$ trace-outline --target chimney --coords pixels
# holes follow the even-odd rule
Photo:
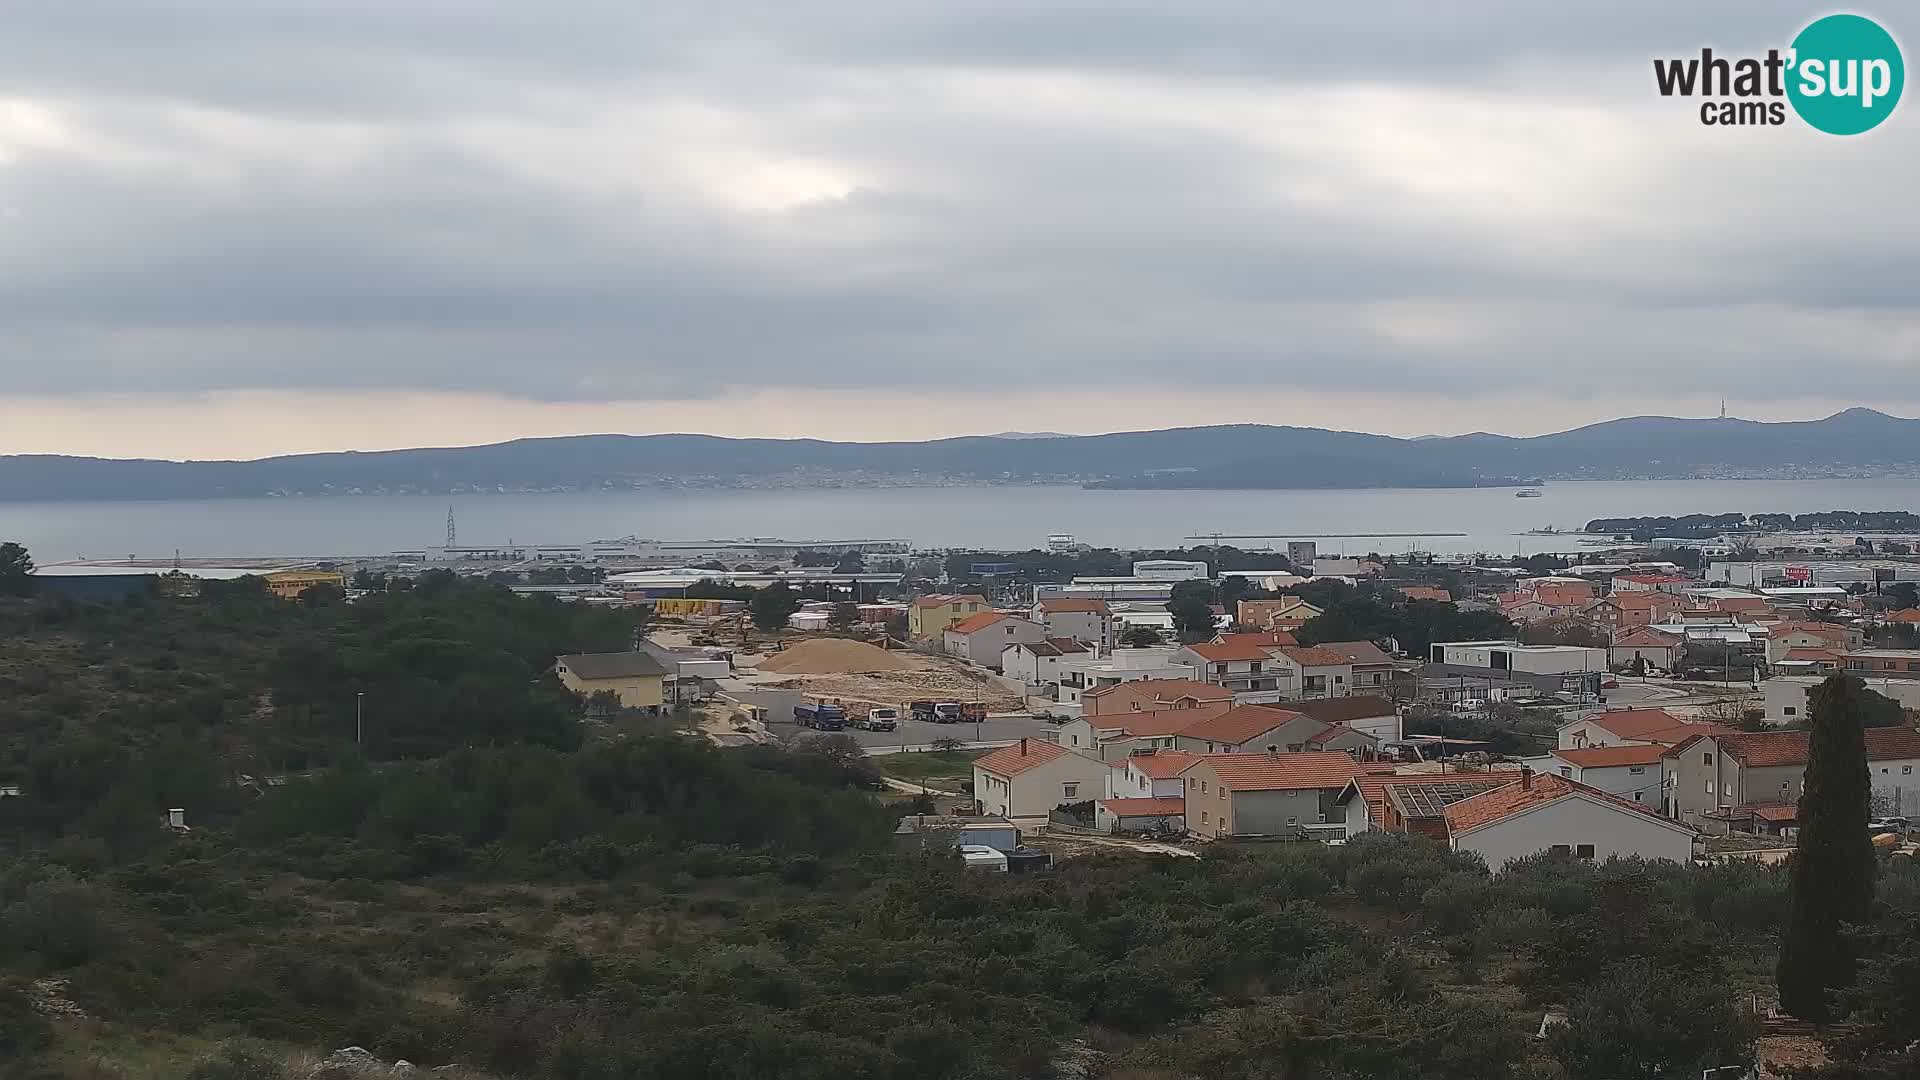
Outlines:
[[[1523,765],[1520,771],[1520,782],[1523,789],[1530,790],[1533,777],[1533,771],[1530,767]]]
[[[1019,753],[1022,757],[1027,756],[1028,750],[1028,740],[1025,736],[1019,740]]]
[[[1277,758],[1279,753],[1278,745],[1270,745],[1266,748],[1268,756]]]

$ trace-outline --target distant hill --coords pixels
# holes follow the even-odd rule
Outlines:
[[[1920,422],[1856,408],[1813,422],[1769,423],[1727,419],[1627,418],[1532,438],[1477,434],[1410,439],[1300,427],[1231,425],[1079,436],[1009,433],[921,442],[845,443],[816,440],[732,439],[701,435],[591,435],[520,440],[483,446],[296,455],[248,461],[185,462],[26,455],[0,457],[0,500],[151,499],[374,493],[588,490],[675,487],[850,487],[950,483],[993,484],[1069,483],[1105,488],[1158,489],[1491,486],[1545,479],[1631,479],[1712,476],[1828,476],[1920,468]]]

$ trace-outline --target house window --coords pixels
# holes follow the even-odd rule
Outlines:
[[[1225,801],[1225,789],[1218,789],[1218,797],[1221,801]]]
[[[1576,858],[1584,860],[1592,860],[1595,856],[1595,849],[1593,844],[1581,844],[1576,846],[1575,851]]]
[[[1702,755],[1702,762],[1703,766],[1710,767],[1713,765],[1713,759],[1712,754],[1709,752]]]
[[[1208,791],[1207,780],[1206,782],[1203,778],[1200,783],[1200,787],[1203,794]]]
[[[1571,766],[1561,766],[1558,771],[1561,776],[1570,778],[1572,774]]]
[[[1711,795],[1714,793],[1714,784],[1711,778],[1709,778],[1705,781],[1704,790],[1706,794]]]
[[[1201,815],[1202,823],[1203,825],[1208,823],[1209,819],[1209,811],[1203,810]]]
[[[1795,716],[1798,710],[1794,707],[1788,706],[1783,708],[1784,715],[1789,716]]]
[[[1637,775],[1644,774],[1645,770],[1645,766],[1634,766],[1629,768],[1630,775]]]
[[[1723,797],[1731,797],[1733,793],[1731,783],[1723,784]]]
[[[1077,797],[1078,783],[1067,783],[1063,785],[1063,795],[1065,799],[1072,800]]]
[[[1912,775],[1913,770],[1913,766],[1909,764],[1910,765],[1903,765],[1902,770],[1902,775]]]
[[[1569,845],[1561,844],[1556,844],[1551,846],[1551,854],[1558,856],[1565,856],[1571,854],[1571,849]]]

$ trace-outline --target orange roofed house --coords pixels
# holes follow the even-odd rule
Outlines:
[[[1105,796],[1110,765],[1040,739],[1022,738],[1017,743],[996,749],[973,762],[974,794],[983,814],[995,814],[1007,817],[1042,817],[1061,804],[1096,800]]]
[[[1367,773],[1358,776],[1336,797],[1335,804],[1345,825],[1348,839],[1372,831],[1417,834],[1445,842],[1446,836],[1444,809],[1450,804],[1519,779],[1518,769],[1404,775]]]
[[[1289,835],[1303,826],[1321,825],[1338,820],[1335,799],[1362,770],[1352,757],[1342,752],[1237,754],[1202,757],[1184,771],[1185,824],[1188,832],[1207,837]]]
[[[977,594],[929,594],[914,598],[908,609],[909,636],[916,640],[938,641],[948,627],[978,613],[991,611],[992,607],[985,597]]]
[[[1445,806],[1446,840],[1455,851],[1477,853],[1496,873],[1515,860],[1544,852],[1597,861],[1617,857],[1690,863],[1696,830],[1646,807],[1566,778],[1524,771],[1517,780]]]
[[[944,652],[969,663],[996,671],[1001,669],[1003,654],[1007,646],[1018,644],[1038,644],[1047,640],[1045,627],[1019,616],[1002,612],[982,612],[962,620],[946,628],[943,634]]]
[[[1061,726],[1058,733],[1060,745],[1110,761],[1119,760],[1136,751],[1160,748],[1174,749],[1177,731],[1192,724],[1225,713],[1234,706],[1231,694],[1220,688],[1191,680],[1142,680],[1103,687],[1082,695],[1083,715]]]
[[[1084,644],[1110,648],[1115,644],[1114,617],[1107,603],[1101,599],[1047,598],[1037,602],[1029,613],[1032,621],[1045,625],[1048,638],[1069,638]]]
[[[1675,745],[1697,735],[1732,730],[1722,725],[1703,722],[1691,722],[1659,708],[1631,708],[1610,710],[1568,723],[1557,730],[1557,749],[1577,749],[1600,746],[1635,745]]]

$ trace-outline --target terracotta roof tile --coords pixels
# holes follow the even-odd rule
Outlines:
[[[992,626],[1010,617],[1006,612],[983,612],[968,617],[946,628],[948,633],[971,634]]]
[[[1215,702],[1232,699],[1231,692],[1217,685],[1186,679],[1152,679],[1127,682],[1086,691],[1081,697],[1098,697],[1124,690],[1144,697],[1157,703],[1166,703],[1189,697],[1201,702]]]
[[[1734,730],[1723,725],[1708,723],[1692,723],[1658,708],[1609,710],[1586,718],[1619,738],[1645,742],[1653,742],[1674,745],[1698,735],[1710,735]]]
[[[1897,610],[1886,617],[1889,622],[1913,624],[1920,623],[1920,608]]]
[[[1340,666],[1348,662],[1340,653],[1321,646],[1301,647],[1281,648],[1279,652],[1303,667],[1314,666]]]
[[[1712,736],[1723,752],[1750,767],[1805,766],[1809,753],[1809,733],[1805,731],[1779,731],[1775,732],[1733,732]],[[1920,759],[1920,732],[1906,728],[1872,728],[1863,732],[1868,761]],[[1691,742],[1669,749],[1669,755],[1674,755],[1688,746]]]
[[[998,748],[975,761],[974,766],[997,776],[1010,777],[1056,760],[1072,752],[1054,743],[1028,738],[1008,746]]]
[[[1202,756],[1184,751],[1163,749],[1149,753],[1132,755],[1120,763],[1152,779],[1164,779],[1178,776]]]
[[[1051,598],[1040,600],[1037,606],[1044,613],[1081,613],[1110,614],[1110,609],[1105,601],[1097,599]]]
[[[915,598],[913,605],[921,607],[939,607],[958,602],[971,602],[983,605],[989,603],[985,597],[977,594],[928,594]]]
[[[1100,800],[1098,806],[1119,817],[1184,815],[1186,801],[1180,796],[1153,798],[1120,798]]]
[[[1122,733],[1120,737],[1139,738],[1152,738],[1184,733],[1184,729],[1199,722],[1198,709],[1162,709],[1093,717],[1088,719],[1097,730],[1115,729]]]
[[[1392,658],[1372,641],[1323,642],[1313,648],[1330,651],[1339,655],[1347,662],[1357,665],[1386,665],[1392,663]]]
[[[1220,643],[1202,642],[1187,646],[1188,650],[1210,662],[1249,661],[1263,661],[1270,658],[1270,654],[1260,646],[1247,641],[1229,641]],[[1234,635],[1235,639],[1248,635]]]
[[[1218,777],[1221,785],[1233,791],[1341,789],[1361,773],[1352,756],[1341,751],[1273,754],[1257,753],[1206,756],[1189,768],[1210,767]]]
[[[1408,600],[1429,600],[1446,603],[1452,602],[1452,596],[1446,589],[1428,586],[1403,586],[1398,589]]]
[[[1582,768],[1598,768],[1658,764],[1668,748],[1660,744],[1630,744],[1617,746],[1556,750],[1552,752],[1553,756]]]
[[[1533,774],[1448,806],[1445,811],[1449,832],[1456,834],[1481,828],[1533,808],[1571,796],[1580,795],[1647,817],[1669,827],[1689,832],[1693,830],[1660,814],[1651,807],[1630,801],[1553,774]]]
[[[1300,713],[1260,705],[1243,705],[1208,719],[1200,721],[1180,731],[1181,736],[1232,745],[1238,745],[1263,733],[1302,718]]]

